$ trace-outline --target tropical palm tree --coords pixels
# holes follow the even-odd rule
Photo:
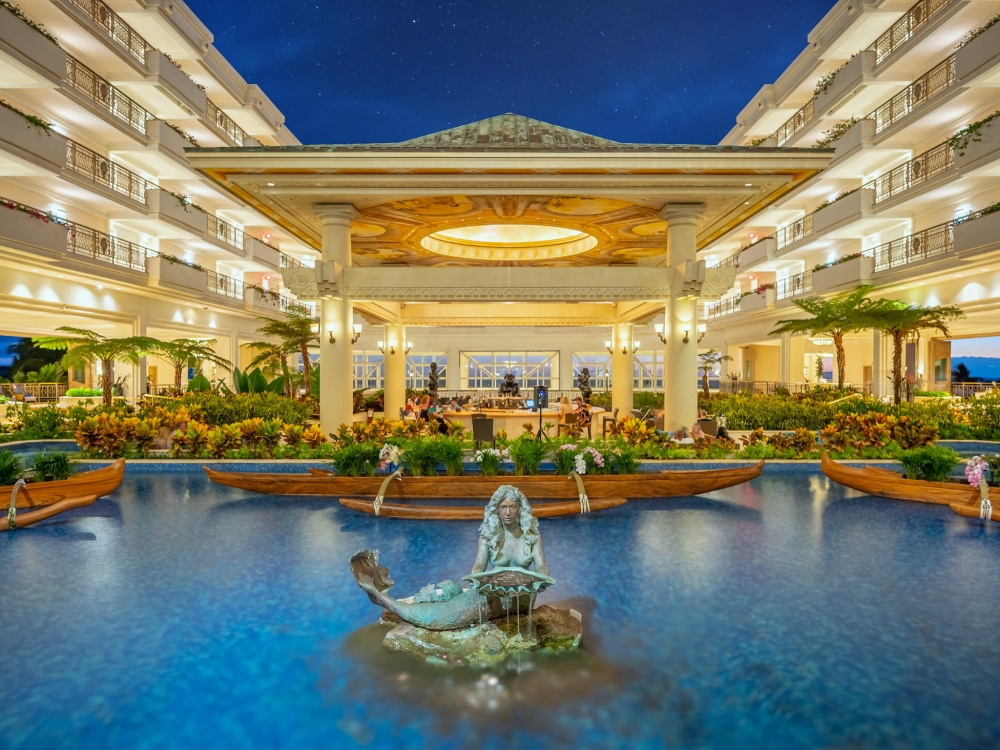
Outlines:
[[[214,339],[205,340],[199,339],[187,339],[183,338],[167,342],[161,342],[154,354],[169,363],[174,369],[174,390],[180,393],[183,370],[189,367],[196,367],[206,361],[222,367],[227,370],[232,370],[232,363],[216,353],[213,346],[218,342]]]
[[[309,345],[319,345],[318,328],[318,319],[313,317],[309,309],[302,306],[290,306],[286,312],[286,319],[278,320],[260,317],[264,324],[257,329],[258,334],[274,339],[279,339],[284,347],[288,348],[288,354],[296,352],[300,354],[303,362],[303,379],[307,398],[311,397],[311,362],[309,356]]]
[[[258,351],[247,367],[247,371],[259,367],[264,375],[271,377],[279,375],[284,376],[285,388],[285,396],[293,397],[294,392],[292,388],[293,380],[286,361],[291,354],[298,352],[298,346],[288,342],[274,343],[261,341],[244,344]]]
[[[121,338],[108,338],[94,331],[67,326],[62,326],[55,329],[68,335],[36,337],[31,340],[41,348],[51,350],[66,350],[61,361],[63,368],[68,369],[98,362],[102,365],[100,382],[103,394],[103,401],[106,406],[111,406],[113,388],[115,382],[113,368],[116,360],[136,365],[149,353],[156,350],[161,343],[154,338],[143,336],[136,336]]]
[[[720,351],[714,348],[698,354],[699,364],[699,368],[702,372],[702,387],[703,393],[706,398],[710,396],[709,385],[709,378],[711,370],[716,366],[725,361],[733,361],[732,357],[728,355],[722,355]]]
[[[829,336],[832,340],[836,351],[837,381],[838,389],[843,389],[845,380],[846,362],[844,339],[845,334],[871,328],[864,313],[872,303],[866,296],[874,287],[867,285],[858,287],[852,291],[843,292],[829,299],[814,297],[792,300],[795,306],[807,313],[810,317],[795,319],[779,320],[769,335],[776,336],[787,333],[794,334],[806,334],[810,336]]]
[[[893,369],[892,374],[894,403],[898,405],[902,401],[903,381],[903,345],[907,338],[923,330],[932,329],[939,331],[945,337],[951,336],[948,327],[948,322],[966,317],[961,309],[954,306],[926,307],[911,305],[895,300],[883,299],[873,303],[865,310],[864,316],[868,322],[867,326],[891,337],[893,344]]]

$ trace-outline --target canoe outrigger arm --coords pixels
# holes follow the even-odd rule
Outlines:
[[[16,501],[18,493],[21,488],[26,487],[26,483],[24,479],[19,479],[13,486],[12,494],[7,518],[8,524],[8,528],[12,530],[16,528]]]
[[[584,487],[582,477],[574,470],[568,475],[576,481],[579,496],[580,508],[581,513],[590,513],[590,503]]]
[[[386,477],[382,483],[379,489],[374,502],[374,513],[377,518],[380,514],[380,510],[383,503],[386,491],[392,479],[401,479],[403,469],[402,467]]]
[[[984,520],[992,520],[993,514],[993,510],[989,495],[989,488],[987,482],[981,478],[979,484],[981,495],[980,518]]]

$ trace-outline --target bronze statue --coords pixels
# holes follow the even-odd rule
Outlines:
[[[428,392],[431,397],[432,403],[437,403],[438,395],[438,385],[439,379],[436,362],[432,362],[430,365],[430,370],[428,378]]]
[[[578,377],[578,386],[585,404],[589,403],[589,399],[593,391],[590,385],[590,377],[589,368],[583,367]]]
[[[499,395],[501,396],[516,397],[520,395],[520,389],[513,373],[509,372],[504,377],[504,381],[499,388]]]

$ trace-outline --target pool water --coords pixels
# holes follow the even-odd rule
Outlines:
[[[197,474],[136,473],[110,498],[28,530],[0,534],[3,646],[0,650],[0,747],[298,747],[541,746],[803,746],[985,747],[1000,744],[1000,638],[996,638],[1000,603],[1000,525],[957,517],[946,508],[862,497],[817,475],[772,475],[704,497],[635,502],[599,514],[541,521],[551,573],[558,582],[538,602],[573,606],[584,614],[584,647],[578,654],[521,660],[487,672],[431,666],[381,648],[377,612],[351,578],[346,560],[364,546],[379,549],[402,597],[427,583],[468,573],[476,553],[477,523],[382,520],[344,510],[333,500],[261,496],[213,485]]]

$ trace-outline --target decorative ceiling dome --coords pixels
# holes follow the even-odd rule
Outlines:
[[[420,243],[425,249],[437,254],[457,258],[502,262],[507,261],[533,261],[563,258],[587,252],[598,244],[598,240],[588,233],[575,229],[549,225],[508,223],[493,223],[442,229],[425,236]]]

